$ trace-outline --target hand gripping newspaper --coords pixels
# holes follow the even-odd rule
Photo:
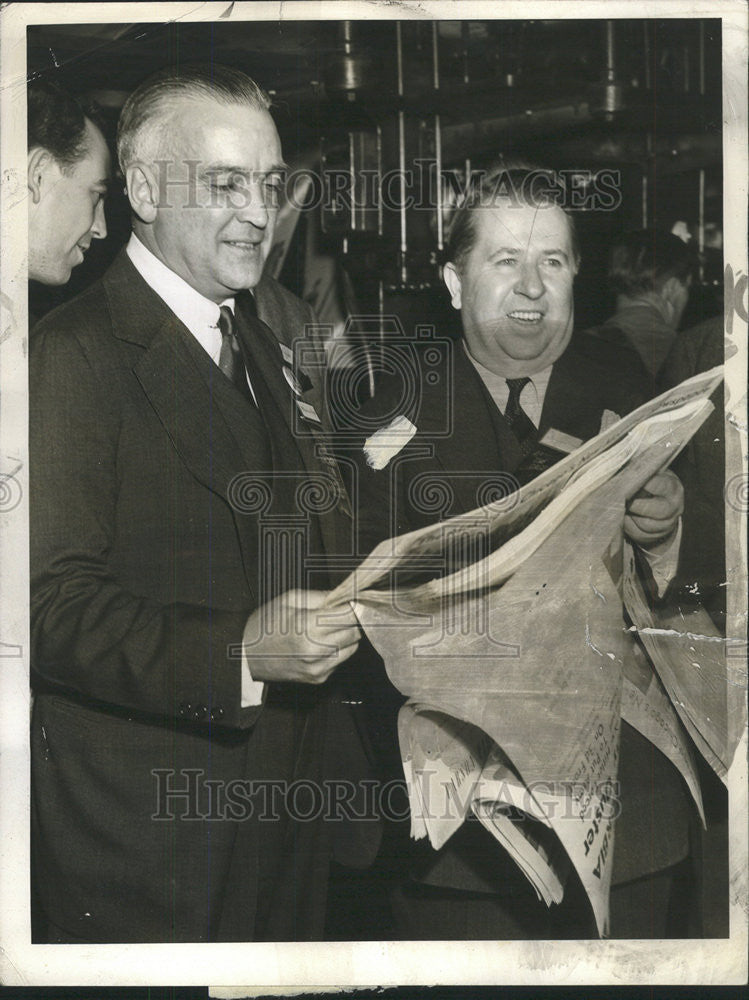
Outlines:
[[[689,624],[658,620],[636,575],[634,553],[622,533],[626,502],[653,476],[671,463],[713,409],[708,398],[723,376],[720,367],[696,376],[640,407],[565,457],[520,490],[476,510],[384,542],[329,596],[328,607],[350,600],[367,635],[383,659],[391,681],[408,699],[398,718],[400,749],[411,809],[411,834],[440,848],[472,812],[510,854],[547,905],[562,900],[569,865],[574,867],[590,900],[600,935],[606,936],[614,843],[620,722],[625,719],[670,758],[684,778],[705,821],[689,735],[716,772],[724,778],[743,729],[742,698],[730,697],[725,641],[700,614]],[[490,540],[489,556],[424,581],[425,565],[450,565],[479,538]]]

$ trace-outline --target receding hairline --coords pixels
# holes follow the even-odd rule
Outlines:
[[[208,103],[229,107],[245,107],[260,112],[265,112],[272,121],[269,111],[271,100],[268,94],[253,80],[245,74],[238,76],[233,71],[229,79],[222,77],[215,82],[204,76],[193,77],[187,76],[157,75],[144,82],[129,96],[123,108],[118,125],[117,154],[121,169],[141,158],[135,155],[135,150],[144,141],[152,143],[156,128],[162,130],[165,122],[174,118],[175,113],[187,103],[197,105]]]
[[[237,98],[232,100],[226,99],[221,95],[203,94],[183,93],[163,94],[154,105],[149,119],[118,141],[118,157],[123,170],[127,164],[122,162],[123,151],[130,153],[130,161],[144,157],[133,155],[137,149],[141,150],[144,145],[152,153],[162,148],[162,141],[169,141],[169,135],[165,135],[175,119],[189,107],[198,107],[212,104],[224,107],[237,106],[265,114],[273,121],[268,109]]]

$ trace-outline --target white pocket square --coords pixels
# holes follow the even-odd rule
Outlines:
[[[383,470],[391,460],[411,439],[415,435],[417,428],[409,419],[402,415],[393,419],[390,424],[372,434],[365,442],[364,451],[368,465],[374,470]]]
[[[602,416],[600,429],[599,433],[602,433],[606,431],[621,419],[617,413],[609,410],[604,410]]]

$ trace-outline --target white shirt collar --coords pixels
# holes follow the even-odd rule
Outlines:
[[[551,364],[546,368],[527,377],[531,380],[523,387],[520,397],[521,405],[528,416],[535,425],[539,427],[543,403],[553,368]],[[471,355],[464,339],[463,344],[467,357],[474,366],[500,411],[504,414],[509,398],[509,389],[506,378],[492,371],[484,366]]]
[[[126,250],[131,261],[144,279],[166,304],[177,317],[212,355],[213,351],[206,344],[206,331],[217,328],[220,311],[219,305],[203,296],[178,275],[158,259],[138,238],[135,233],[131,234]],[[230,297],[220,304],[234,308],[234,298]],[[220,349],[220,333],[217,341]]]

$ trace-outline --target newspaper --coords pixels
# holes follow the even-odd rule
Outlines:
[[[745,714],[745,699],[732,680],[728,663],[729,641],[718,632],[708,613],[700,606],[687,610],[653,608],[648,601],[634,567],[634,556],[629,548],[623,579],[624,603],[639,637],[668,695],[671,713],[677,713],[698,749],[720,778],[725,778],[743,729]]]
[[[468,540],[474,536],[489,533],[494,553],[529,526],[549,502],[560,494],[576,475],[586,473],[592,462],[623,441],[630,432],[650,419],[664,415],[667,421],[677,419],[675,415],[680,408],[694,404],[701,407],[722,379],[723,367],[718,366],[693,377],[641,406],[616,422],[534,479],[514,494],[478,509],[380,543],[351,575],[330,593],[327,602],[331,607],[346,600],[359,599],[366,593],[369,601],[379,600],[375,586],[385,581],[388,585],[393,574],[399,581],[406,580],[414,568],[421,568],[425,559],[443,554],[452,534]],[[603,460],[604,467],[614,461],[627,462],[627,447]],[[388,586],[382,599],[387,602],[393,586]],[[677,453],[674,449],[667,460],[671,462]],[[574,503],[573,494],[566,498]],[[710,410],[704,409],[704,420]]]
[[[383,659],[392,683],[414,703],[481,730],[506,755],[523,786],[537,802],[587,892],[600,935],[606,935],[613,852],[620,722],[623,714],[649,737],[654,718],[667,719],[681,752],[668,754],[684,775],[701,811],[698,785],[679,719],[669,714],[658,683],[646,686],[642,702],[660,712],[639,711],[631,689],[632,634],[625,630],[622,618],[621,572],[622,530],[626,501],[677,455],[713,408],[707,399],[722,375],[718,368],[689,380],[622,419],[522,489],[513,505],[495,504],[381,544],[329,598],[329,605],[351,598],[363,627]],[[485,761],[473,737],[457,757],[440,755],[433,732],[423,745],[424,728],[411,729],[406,718],[398,729],[411,799],[414,836],[429,835],[434,847],[445,843],[465,819]],[[488,531],[494,548],[487,558],[441,578],[408,587],[423,555],[441,555],[461,537],[473,539]],[[497,802],[478,799],[477,813],[501,840],[507,824],[493,823]],[[456,768],[460,774],[461,810],[449,815],[444,809]],[[528,876],[531,865],[516,835],[503,840]],[[547,901],[557,897],[546,871],[532,883]],[[437,777],[426,796],[423,777],[426,761]],[[452,746],[469,732],[450,730],[445,746]],[[699,704],[689,713],[699,726]],[[444,782],[443,798],[434,795]]]
[[[693,753],[684,728],[665,689],[638,641],[633,641],[628,648],[623,665],[623,684],[621,713],[622,719],[635,728],[670,760],[682,775],[693,798],[703,824],[706,825],[701,792]]]
[[[401,709],[398,722],[412,819],[411,835],[417,840],[427,835],[434,849],[439,849],[460,828],[470,809],[500,845],[507,850],[546,905],[561,902],[569,867],[569,861],[543,809],[513,769],[505,754],[479,729],[421,705],[406,703]]]

